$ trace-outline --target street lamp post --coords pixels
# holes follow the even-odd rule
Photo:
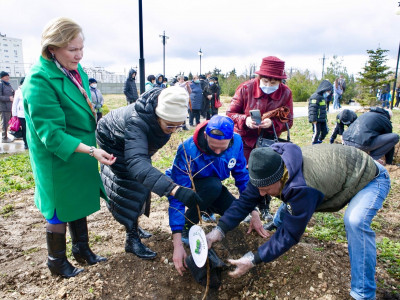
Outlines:
[[[143,25],[142,4],[142,0],[138,0],[139,12],[139,46],[140,56],[139,60],[140,76],[140,92],[141,94],[145,92],[145,61],[143,52]]]
[[[399,46],[397,59],[395,75],[394,81],[392,94],[391,109],[393,109],[393,104],[395,101],[395,92],[397,81],[397,76],[399,63],[400,53],[400,44],[399,42]]]
[[[166,41],[169,37],[165,35],[165,31],[163,31],[163,35],[160,35],[158,36],[162,38],[163,48],[163,73],[165,79],[165,47]]]
[[[201,58],[203,54],[202,50],[201,52],[201,47],[199,51],[198,52],[198,53],[200,60],[200,74],[198,75],[201,75]]]

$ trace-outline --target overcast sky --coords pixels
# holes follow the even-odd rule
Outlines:
[[[325,67],[335,54],[342,59],[349,72],[356,75],[365,64],[368,58],[365,50],[380,47],[389,50],[387,63],[394,71],[399,47],[400,33],[400,15],[396,15],[399,0],[299,0],[295,1],[283,0],[249,0],[245,1],[223,0],[177,1],[173,0],[143,0],[144,55],[146,76],[163,72],[163,48],[160,36],[164,31],[169,38],[166,45],[166,77],[173,76],[180,72],[197,74],[200,66],[198,51],[202,50],[202,73],[219,67],[224,73],[236,68],[238,75],[246,71],[251,64],[255,64],[257,71],[263,57],[273,55],[285,61],[287,72],[290,68],[303,70],[308,69],[320,78],[322,70],[322,56],[326,55]],[[21,38],[23,42],[24,62],[31,63],[36,62],[40,54],[40,39],[43,28],[50,19],[61,16],[69,17],[82,26],[85,37],[84,57],[81,63],[85,66],[101,66],[118,73],[127,73],[130,67],[139,66],[139,35],[138,0],[67,0],[61,1],[39,0],[1,0],[0,32],[10,37]]]

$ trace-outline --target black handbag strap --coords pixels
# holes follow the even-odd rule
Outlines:
[[[272,125],[272,127],[274,135],[274,142],[279,142],[279,138],[278,138],[274,124],[271,119]],[[285,123],[287,131],[287,142],[290,142],[290,133],[288,123]],[[260,133],[259,138],[262,138],[264,133],[264,128],[263,128]]]

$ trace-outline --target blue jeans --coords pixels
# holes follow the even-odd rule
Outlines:
[[[380,171],[379,175],[368,184],[352,198],[345,213],[344,218],[351,269],[351,290],[350,295],[356,299],[375,299],[376,287],[375,278],[376,256],[376,251],[375,234],[371,227],[372,220],[382,205],[390,189],[390,180],[389,175],[385,168],[378,163],[376,163]]]
[[[375,299],[376,288],[375,277],[376,255],[375,233],[370,227],[373,219],[382,205],[390,189],[390,179],[387,171],[381,164],[376,163],[379,169],[379,175],[372,180],[352,198],[344,215],[344,220],[349,252],[351,269],[351,290],[350,295],[355,299]],[[282,223],[282,214],[286,209],[286,204],[282,203],[275,214],[273,222],[278,228]]]

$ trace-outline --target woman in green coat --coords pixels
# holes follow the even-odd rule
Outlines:
[[[36,186],[35,191],[35,203],[47,221],[48,267],[52,273],[66,277],[72,277],[84,270],[71,266],[66,257],[66,223],[68,223],[72,241],[72,253],[79,263],[95,264],[106,259],[93,253],[89,248],[86,217],[100,209],[100,197],[106,198],[98,170],[98,162],[109,166],[115,162],[114,156],[96,147],[95,133],[96,125],[96,115],[88,97],[89,91],[88,78],[79,63],[82,58],[84,41],[81,27],[70,19],[59,18],[50,22],[44,29],[41,42],[42,54],[39,61],[32,69],[24,84],[23,92],[30,157]]]

